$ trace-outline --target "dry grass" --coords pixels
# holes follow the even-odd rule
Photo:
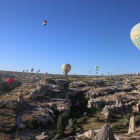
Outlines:
[[[16,108],[11,106],[8,106],[4,108],[0,108],[1,112],[0,113],[0,121],[1,125],[0,132],[1,137],[0,140],[8,140],[12,139],[10,137],[12,136],[9,136],[10,132],[12,131],[12,127],[15,126],[16,121],[15,123],[16,115]]]

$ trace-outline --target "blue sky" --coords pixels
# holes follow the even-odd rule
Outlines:
[[[51,74],[62,74],[61,66],[65,63],[71,64],[72,68],[69,74],[89,75],[89,71],[91,71],[90,75],[96,75],[95,66],[99,66],[98,74],[104,73],[104,76],[108,72],[113,74],[135,72],[140,72],[140,66],[139,62],[140,58],[140,51],[135,47],[130,38],[130,32],[133,26],[140,22],[140,0],[1,0],[0,3],[0,70],[16,71],[20,71],[32,68],[34,68],[36,72],[39,68],[43,73],[47,72]],[[49,23],[45,26],[42,25],[45,19]],[[117,72],[119,68],[121,72]]]

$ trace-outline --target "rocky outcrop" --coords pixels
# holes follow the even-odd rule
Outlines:
[[[19,104],[21,104],[22,106],[23,102],[23,97],[22,93],[21,93],[18,99]]]
[[[88,131],[83,134],[78,135],[75,137],[80,137],[80,138],[84,136],[84,137],[91,138],[93,136],[95,136],[95,134],[94,130],[90,130]]]
[[[133,115],[130,119],[129,127],[128,134],[136,132],[135,131],[135,117]]]
[[[111,128],[110,128],[109,124],[105,124],[101,129],[97,135],[92,139],[95,140],[115,140],[115,138]]]
[[[38,98],[36,97],[39,95],[45,96],[46,92],[47,92],[48,88],[47,84],[44,85],[42,84],[40,85],[29,94],[29,98],[32,99]]]
[[[115,86],[104,88],[99,88],[91,90],[86,93],[86,97],[88,97],[88,96],[92,98],[100,96],[102,96],[115,93],[115,92],[119,92],[123,91],[128,92],[126,91],[130,91],[134,88],[130,85],[125,85],[117,87]]]

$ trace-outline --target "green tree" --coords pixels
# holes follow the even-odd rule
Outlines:
[[[61,136],[62,134],[63,136],[65,128],[67,124],[67,117],[64,115],[59,115],[58,118],[57,126],[58,132]]]
[[[29,121],[29,125],[33,130],[33,128],[37,128],[38,124],[37,119],[32,119]]]

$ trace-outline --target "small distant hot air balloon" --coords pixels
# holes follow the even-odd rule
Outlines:
[[[119,69],[118,71],[120,71]]]
[[[32,68],[29,70],[32,72],[35,70]]]
[[[112,77],[112,72],[111,75]]]
[[[89,73],[91,72],[90,70]]]
[[[38,71],[40,72],[40,68]]]
[[[25,71],[24,69],[23,72]]]
[[[98,73],[97,71],[96,74]]]
[[[103,76],[102,72],[101,75],[102,76]]]
[[[12,78],[8,78],[8,82],[11,84],[13,81],[13,79]]]
[[[135,25],[132,29],[130,33],[130,37],[135,46],[140,50],[140,23],[139,23]]]
[[[28,72],[28,70],[25,71]]]
[[[109,75],[109,72],[108,73]]]
[[[95,66],[95,70],[97,71],[99,67],[97,66]]]
[[[47,21],[43,21],[43,22],[44,27],[47,23]]]
[[[37,72],[38,74],[38,71]]]
[[[64,74],[67,75],[68,73],[71,69],[71,65],[69,64],[63,64],[61,68],[62,68]]]

